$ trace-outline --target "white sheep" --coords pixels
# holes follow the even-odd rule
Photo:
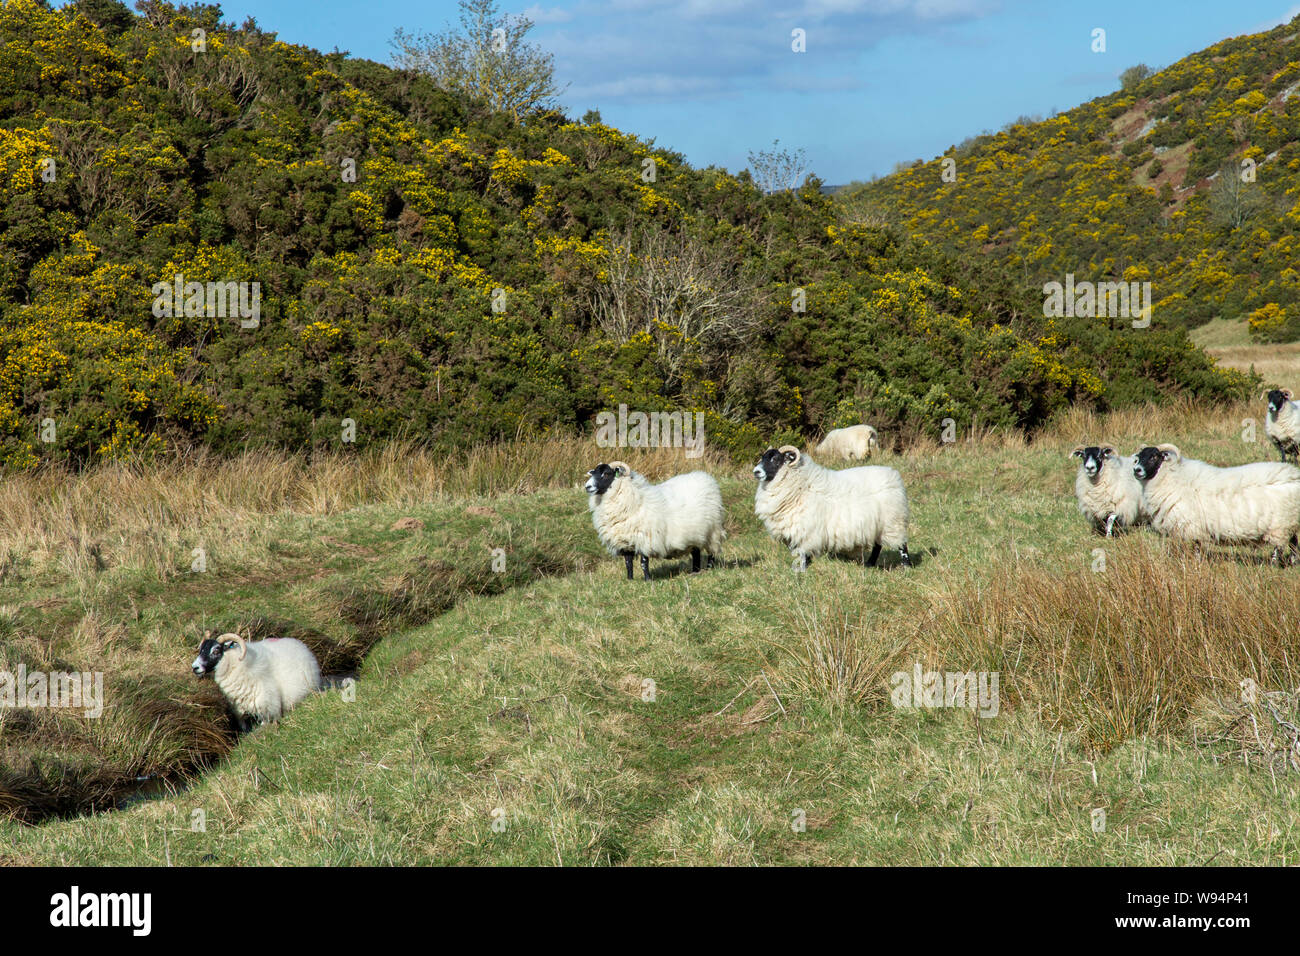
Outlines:
[[[846,460],[862,460],[868,458],[877,447],[877,430],[870,425],[863,424],[831,430],[816,447],[815,453],[825,458],[840,458]]]
[[[272,638],[250,644],[235,633],[226,633],[215,639],[207,631],[191,668],[200,679],[213,673],[217,685],[229,702],[242,729],[248,730],[254,721],[269,722],[277,720],[321,686],[321,673],[313,652],[301,641],[290,638]],[[231,653],[237,647],[238,655]]]
[[[1267,543],[1273,545],[1272,560],[1281,564],[1283,546],[1289,547],[1292,564],[1300,551],[1296,533],[1300,530],[1300,468],[1285,463],[1259,462],[1233,467],[1220,467],[1182,456],[1176,445],[1146,446],[1137,453],[1134,474],[1143,485],[1144,507],[1154,528],[1163,534],[1196,543],[1198,550],[1203,543],[1214,542],[1230,544]]]
[[[1292,393],[1287,389],[1269,391],[1267,396],[1268,410],[1266,417],[1266,433],[1280,453],[1283,463],[1290,457],[1300,458],[1300,404],[1292,400]]]
[[[649,580],[649,557],[668,558],[691,552],[693,573],[700,570],[701,548],[708,553],[708,567],[713,567],[725,536],[723,525],[725,516],[720,488],[715,480],[702,470],[675,476],[658,484],[652,483],[624,462],[600,463],[588,474],[584,488],[588,492],[593,524],[601,542],[611,553],[625,557],[627,578],[633,580],[633,556],[639,556],[644,580]]]
[[[911,566],[907,545],[908,505],[902,478],[896,470],[881,466],[863,466],[837,471],[825,468],[790,445],[768,449],[753,470],[759,482],[755,498],[755,512],[770,534],[789,547],[796,558],[796,567],[806,568],[812,556],[821,553],[859,554],[866,559],[866,547],[872,547],[866,565],[874,567],[883,546],[898,550],[903,565]]]
[[[1142,502],[1142,487],[1134,475],[1134,461],[1132,457],[1120,458],[1112,445],[1100,446],[1078,446],[1072,452],[1070,456],[1081,459],[1075,482],[1075,493],[1080,513],[1090,520],[1097,531],[1108,537],[1113,536],[1115,526],[1131,527],[1143,521]]]

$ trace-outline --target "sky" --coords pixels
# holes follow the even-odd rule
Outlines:
[[[573,118],[597,108],[605,122],[682,154],[694,165],[744,169],[750,152],[773,145],[804,149],[809,169],[830,185],[888,173],[897,162],[932,157],[954,144],[1028,114],[1050,115],[1117,89],[1119,72],[1139,62],[1160,68],[1227,37],[1266,30],[1300,14],[1295,0],[793,0],[527,0],[499,0],[502,13],[523,14],[536,23],[528,39],[554,55],[562,105]],[[390,63],[394,30],[437,33],[457,23],[456,1],[229,0],[221,5],[227,19],[239,23],[249,16],[287,41]],[[792,30],[804,30],[805,52],[793,52]],[[1105,52],[1093,52],[1095,29],[1105,30]]]

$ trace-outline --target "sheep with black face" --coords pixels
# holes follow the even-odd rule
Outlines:
[[[1142,487],[1133,474],[1133,458],[1120,458],[1112,445],[1098,446],[1079,446],[1072,451],[1071,457],[1081,459],[1074,486],[1079,511],[1092,522],[1095,530],[1111,538],[1116,526],[1131,527],[1143,520],[1142,507]]]
[[[1292,393],[1285,389],[1268,391],[1267,398],[1266,433],[1274,444],[1284,462],[1290,457],[1300,458],[1300,404],[1292,400]]]
[[[902,564],[910,566],[907,538],[909,510],[903,482],[897,470],[882,466],[861,466],[837,471],[823,467],[791,445],[766,450],[753,470],[758,483],[755,499],[755,512],[771,535],[791,549],[798,566],[805,569],[813,556],[820,553],[859,554],[868,566],[875,566],[883,546],[898,550]]]
[[[1182,456],[1176,445],[1146,446],[1137,453],[1134,474],[1143,487],[1144,507],[1155,531],[1195,543],[1199,548],[1206,543],[1240,544],[1263,543],[1273,545],[1272,560],[1281,564],[1283,547],[1289,547],[1291,563],[1295,563],[1300,552],[1297,534],[1300,529],[1300,468],[1285,463],[1259,462],[1233,467],[1220,467]]]
[[[599,464],[588,473],[584,489],[588,492],[593,524],[602,544],[613,554],[625,557],[627,580],[633,580],[633,558],[639,556],[643,578],[649,581],[649,558],[669,558],[690,552],[693,572],[700,571],[702,549],[707,552],[709,568],[713,567],[725,536],[723,525],[725,516],[720,488],[715,480],[703,471],[685,472],[655,485],[622,461]]]
[[[196,676],[202,678],[212,675],[243,729],[248,731],[254,722],[276,721],[321,686],[321,675],[317,659],[305,644],[293,638],[273,638],[251,643],[234,633],[225,633],[215,639],[208,630],[191,667]]]

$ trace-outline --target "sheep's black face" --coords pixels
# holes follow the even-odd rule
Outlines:
[[[583,487],[589,494],[602,495],[609,489],[618,473],[617,470],[602,462],[594,469],[588,473],[588,480]]]
[[[1096,477],[1102,468],[1109,449],[1104,450],[1097,445],[1074,450],[1073,455],[1082,460],[1084,472],[1090,477]]]
[[[202,678],[212,673],[216,668],[222,658],[225,649],[221,643],[214,639],[208,638],[202,642],[197,656],[192,663],[192,669],[196,676]]]
[[[1287,394],[1282,390],[1271,390],[1267,396],[1269,411],[1275,414],[1281,410],[1287,400]]]
[[[759,462],[753,470],[755,477],[760,481],[765,480],[769,481],[773,480],[784,465],[793,462],[796,457],[793,453],[784,453],[774,448],[770,448],[762,454]]]
[[[1141,449],[1137,454],[1134,469],[1135,477],[1144,481],[1153,478],[1158,472],[1164,460],[1164,454],[1158,449],[1150,445]]]

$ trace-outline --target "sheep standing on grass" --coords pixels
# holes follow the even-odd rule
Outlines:
[[[1120,458],[1112,446],[1078,446],[1070,455],[1081,460],[1075,482],[1075,493],[1080,513],[1090,520],[1097,532],[1112,538],[1115,526],[1132,527],[1142,520],[1142,486],[1136,478],[1133,469],[1135,463],[1132,458]]]
[[[588,492],[593,524],[602,543],[611,553],[625,557],[627,580],[633,580],[633,557],[639,556],[644,580],[649,580],[649,557],[668,558],[691,552],[693,573],[700,570],[702,548],[708,553],[708,567],[712,568],[725,536],[722,496],[717,482],[704,471],[696,471],[676,476],[656,485],[621,461],[600,464],[588,473],[584,488]]]
[[[869,457],[877,447],[877,431],[872,426],[863,424],[830,431],[816,448],[815,453],[825,459],[838,458],[845,460],[863,460]]]
[[[302,642],[292,638],[268,639],[250,644],[235,633],[226,633],[215,639],[207,631],[191,669],[200,678],[213,674],[217,685],[229,702],[242,730],[250,730],[253,723],[276,721],[321,686],[321,675],[318,663],[312,651]]]
[[[1268,409],[1266,417],[1266,433],[1280,453],[1283,463],[1290,457],[1295,457],[1300,461],[1300,404],[1292,400],[1290,390],[1270,390],[1267,395]]]
[[[814,555],[822,553],[861,554],[868,566],[876,565],[882,546],[898,550],[903,565],[911,566],[907,546],[908,504],[901,476],[895,469],[881,466],[863,466],[837,471],[824,468],[792,446],[768,449],[753,470],[759,482],[755,499],[755,512],[770,534],[789,547],[800,567],[805,569]],[[866,556],[866,547],[871,547],[870,558]]]
[[[1199,549],[1205,543],[1243,544],[1266,543],[1273,545],[1272,560],[1280,565],[1283,546],[1290,548],[1290,561],[1295,564],[1300,550],[1297,534],[1300,529],[1300,468],[1285,463],[1259,462],[1233,467],[1220,467],[1183,457],[1175,445],[1146,446],[1137,453],[1134,474],[1143,487],[1144,507],[1154,528],[1161,533],[1195,543]]]

